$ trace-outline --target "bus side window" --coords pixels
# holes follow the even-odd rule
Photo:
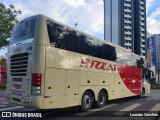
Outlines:
[[[79,54],[79,45],[80,47],[79,42],[80,37],[77,33],[77,32],[65,27],[66,26],[62,26],[58,24],[54,23],[50,21],[47,21],[47,26],[48,32],[50,43],[52,46],[53,47],[54,47],[70,51],[74,52],[78,52]]]
[[[145,76],[145,71],[143,67],[142,69],[142,76],[143,80]]]
[[[102,47],[103,53],[102,58],[108,60],[112,61],[116,61],[117,59],[117,55],[115,47],[105,44],[103,44]]]
[[[51,33],[53,33],[52,30],[52,23],[49,21],[47,21],[47,27],[49,39],[51,45],[54,46],[55,46],[54,39],[54,35]]]

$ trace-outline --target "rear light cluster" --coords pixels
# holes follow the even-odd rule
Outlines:
[[[41,88],[42,78],[42,74],[32,74],[32,94],[35,95],[40,95],[41,93]]]

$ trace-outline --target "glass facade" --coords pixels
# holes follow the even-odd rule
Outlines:
[[[104,0],[104,6],[105,6],[104,10],[105,32],[105,39],[110,41],[123,47],[135,53],[144,57],[145,57],[145,51],[146,29],[146,1],[144,0]]]

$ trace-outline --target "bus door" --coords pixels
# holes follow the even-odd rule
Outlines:
[[[48,68],[46,68],[45,81],[44,85],[45,84],[44,105],[45,108],[62,108],[66,106],[65,103],[65,88],[66,70],[64,69]]]
[[[113,99],[117,96],[114,95],[116,94],[115,87],[115,78],[114,74],[110,74],[110,80],[109,78],[110,82],[109,85],[110,83],[110,97],[108,98]]]
[[[66,107],[78,105],[78,87],[79,75],[79,71],[71,70],[67,70],[66,85]]]
[[[124,87],[123,84],[124,84],[122,80],[121,81],[122,78],[118,75],[115,74],[114,76],[115,78],[115,94],[116,98],[120,98],[126,95],[125,94],[124,91],[125,93],[125,91],[123,87]]]

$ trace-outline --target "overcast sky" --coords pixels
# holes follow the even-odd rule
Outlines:
[[[104,25],[103,18],[103,0],[0,0],[6,5],[13,4],[16,8],[17,9],[22,11],[22,14],[18,16],[18,19],[21,20],[29,16],[39,14],[43,14],[48,16],[63,23],[72,27],[74,27],[76,22],[77,23],[78,23],[77,29],[93,35],[99,38],[103,39],[103,23]],[[153,34],[157,34],[160,33],[160,0],[146,0],[147,4],[147,31]],[[4,52],[2,51],[0,53],[1,54]]]

